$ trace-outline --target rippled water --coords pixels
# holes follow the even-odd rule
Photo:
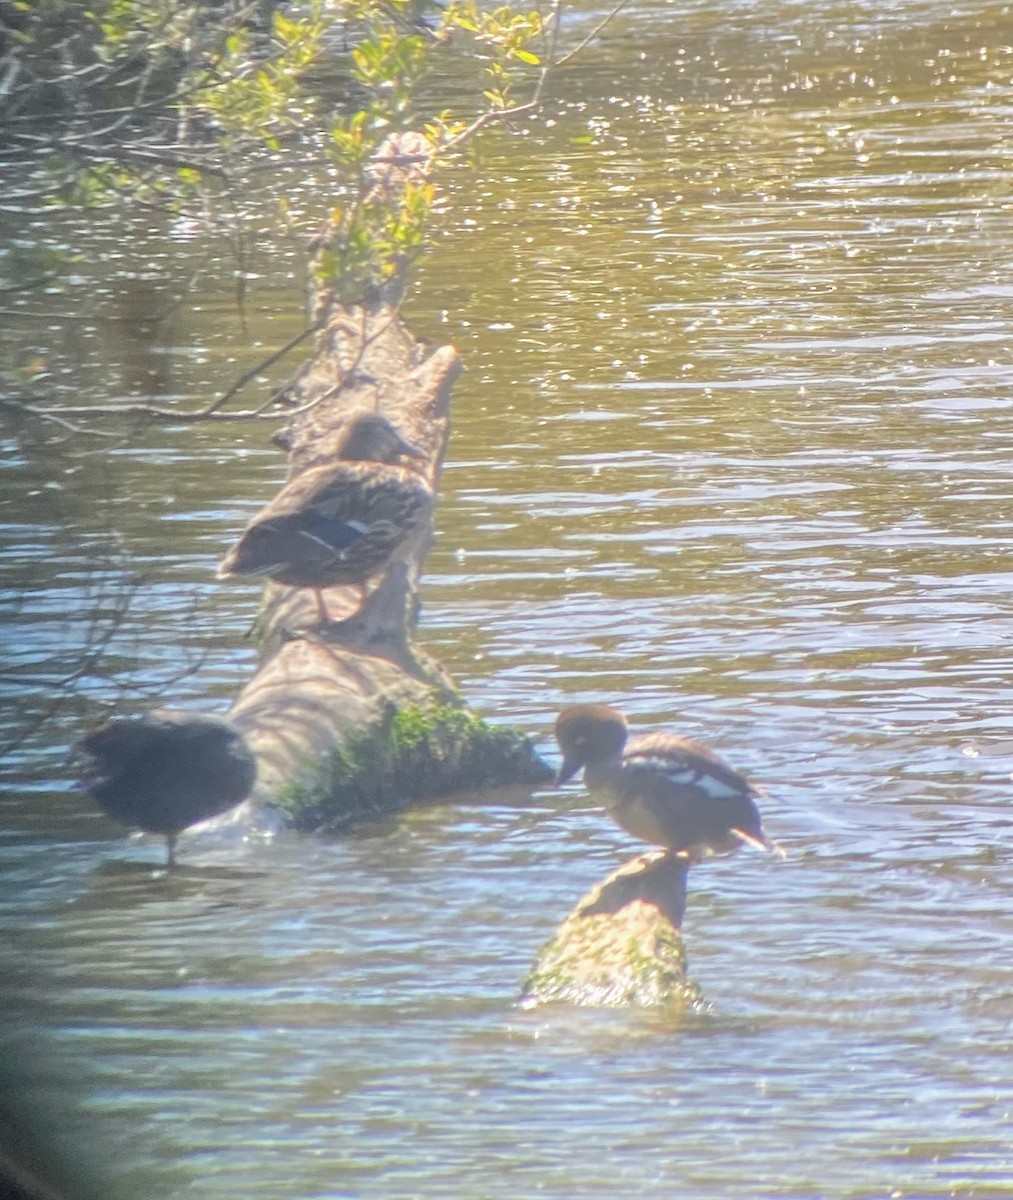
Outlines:
[[[695,871],[685,927],[691,967],[710,1007],[687,1016],[512,1007],[533,953],[579,896],[634,848],[580,790],[436,806],[338,841],[225,833],[188,840],[178,876],[153,873],[158,846],[125,838],[70,788],[64,748],[104,704],[173,701],[222,710],[251,671],[256,588],[212,580],[220,550],[282,476],[263,428],[148,429],[119,442],[21,440],[0,492],[4,579],[24,597],[7,611],[22,723],[73,664],[93,613],[114,614],[125,574],[141,574],[126,621],[72,706],[58,710],[8,760],[1,880],[9,1090],[72,1166],[81,1195],[184,1197],[665,1197],[1006,1197],[1013,1196],[1010,865],[1013,403],[1010,167],[1012,20],[1005,5],[688,5],[627,10],[604,45],[560,79],[543,128],[492,147],[479,173],[446,176],[447,211],[408,312],[418,333],[457,344],[469,369],[454,390],[455,427],[424,598],[423,635],[482,713],[547,736],[559,705],[582,698],[621,703],[638,730],[672,727],[707,741],[770,788],[764,817],[789,858],[744,854]],[[127,253],[99,229],[94,270],[106,280],[97,318],[69,294],[48,330],[13,321],[20,354],[44,351],[91,396],[210,393],[298,328],[300,296],[290,257],[264,258],[242,334],[225,278],[146,331],[108,310],[156,312],[159,287],[213,251],[138,234]],[[145,281],[127,308],[119,273],[129,267]]]

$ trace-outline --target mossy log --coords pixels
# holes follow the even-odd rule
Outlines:
[[[687,979],[685,951],[681,931],[685,905],[688,864],[664,851],[653,851],[627,862],[589,892],[540,951],[523,985],[519,1004],[526,1008],[557,1002],[589,1006],[622,1006],[691,1005],[700,1001],[699,989]]]
[[[372,587],[364,604],[356,586],[328,588],[325,593],[330,622],[320,623],[312,591],[268,584],[257,628],[262,657],[257,673],[235,701],[230,714],[258,758],[259,776],[254,801],[279,806],[290,822],[302,828],[335,829],[367,816],[396,812],[415,802],[475,788],[544,782],[552,775],[521,732],[488,725],[468,712],[443,669],[410,642],[419,607],[418,584],[433,534],[431,523]],[[382,302],[353,309],[332,307],[319,337],[317,352],[278,400],[292,407],[288,424],[275,440],[290,452],[288,479],[331,458],[349,415],[366,409],[382,411],[427,458],[420,469],[435,492],[448,439],[450,390],[460,364],[451,346],[428,353],[409,335],[394,305]]]

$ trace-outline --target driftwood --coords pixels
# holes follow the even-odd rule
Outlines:
[[[540,951],[523,986],[519,1004],[526,1008],[557,1002],[591,1006],[651,1006],[664,1004],[685,1007],[700,1003],[699,989],[687,979],[685,951],[681,932],[689,864],[663,851],[653,851],[627,862],[585,896]]]
[[[325,589],[328,620],[322,622],[312,589],[268,584],[256,628],[262,656],[257,673],[237,698],[229,714],[258,759],[258,780],[251,803],[269,803],[301,829],[336,829],[360,818],[399,811],[413,802],[481,788],[537,784],[552,776],[521,732],[488,725],[469,712],[442,667],[411,644],[419,609],[418,585],[434,531],[431,517],[364,593],[358,585]],[[334,459],[349,417],[364,410],[382,412],[424,457],[419,470],[436,493],[449,433],[450,389],[461,365],[452,346],[429,352],[410,335],[397,313],[408,262],[395,262],[390,277],[356,308],[341,307],[326,284],[318,282],[311,298],[311,326],[317,337],[315,354],[273,401],[288,411],[287,425],[273,439],[289,453],[288,480]],[[408,187],[425,181],[434,150],[424,135],[409,131],[388,137],[371,162],[363,204],[389,208],[396,216]],[[322,266],[339,231],[326,225],[314,243],[318,281],[329,278]]]
[[[253,799],[280,807],[299,828],[335,829],[365,816],[394,812],[413,802],[480,787],[543,782],[551,774],[520,732],[486,725],[467,711],[444,670],[410,642],[418,608],[418,584],[432,537],[431,523],[371,589],[364,604],[358,587],[332,587],[324,593],[332,622],[319,623],[312,591],[269,584],[257,626],[263,656],[257,673],[234,703],[230,714],[258,758],[259,776]],[[393,305],[380,302],[350,310],[333,307],[318,340],[317,353],[280,398],[297,412],[276,440],[290,451],[288,478],[330,459],[349,415],[364,409],[382,411],[427,458],[420,470],[436,491],[448,439],[450,388],[460,368],[455,350],[446,346],[428,354],[407,332]]]

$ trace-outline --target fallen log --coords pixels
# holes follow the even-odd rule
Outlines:
[[[411,642],[419,606],[418,585],[434,533],[431,520],[362,601],[359,587],[330,587],[323,591],[331,621],[320,622],[312,590],[268,584],[256,629],[262,657],[256,674],[238,697],[229,714],[257,757],[259,774],[253,800],[280,808],[290,823],[302,829],[336,830],[362,818],[400,811],[412,803],[481,788],[546,782],[552,774],[522,732],[488,724],[470,712],[442,667]],[[409,335],[394,304],[380,300],[351,309],[330,306],[314,356],[278,400],[290,407],[290,420],[277,439],[289,452],[288,480],[332,458],[349,415],[366,410],[381,411],[424,456],[417,469],[436,492],[449,433],[450,388],[461,366],[452,346],[429,353]]]

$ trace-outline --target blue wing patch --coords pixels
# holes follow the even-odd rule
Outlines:
[[[302,536],[309,538],[340,554],[345,552],[359,541],[369,530],[370,526],[356,520],[337,521],[315,512],[310,512],[306,517],[301,531]]]

